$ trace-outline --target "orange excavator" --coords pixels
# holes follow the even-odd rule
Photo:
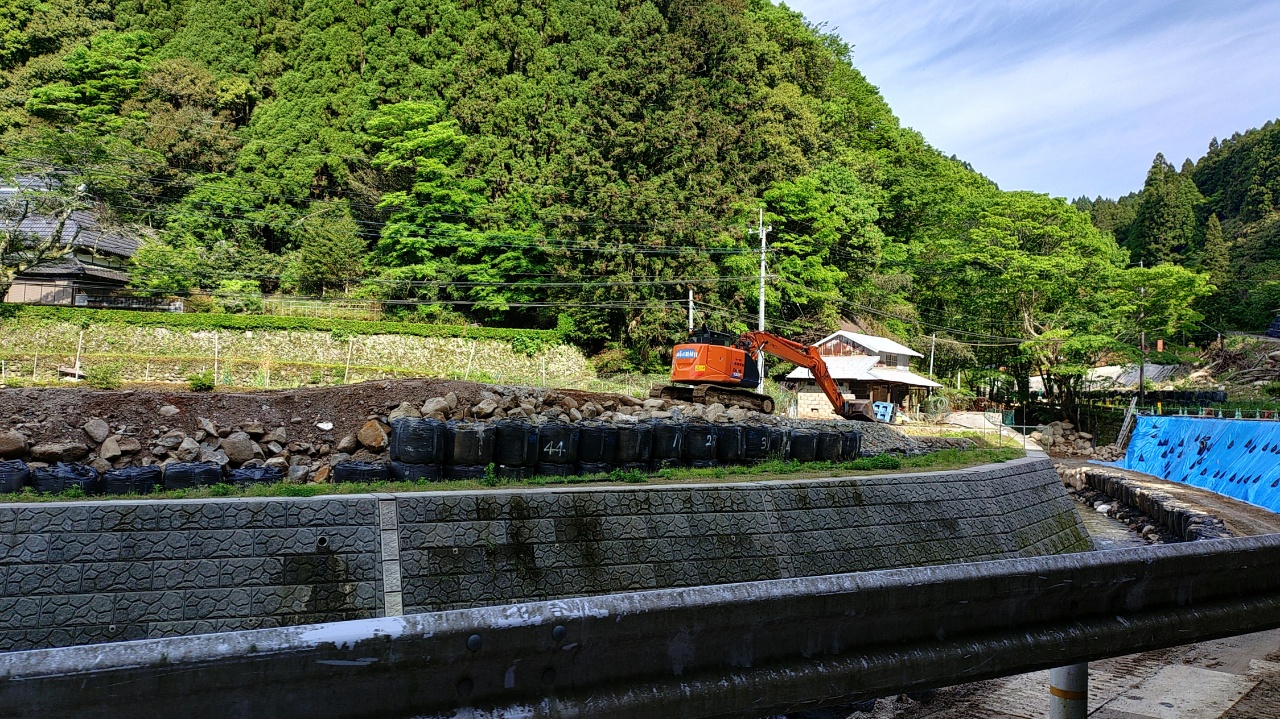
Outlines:
[[[691,333],[685,342],[675,346],[670,380],[676,384],[653,388],[649,393],[653,397],[705,404],[715,403],[734,404],[770,414],[774,409],[774,401],[770,396],[751,391],[761,385],[757,361],[761,352],[775,356],[809,370],[820,388],[831,402],[837,415],[851,420],[875,421],[871,402],[845,399],[828,371],[826,364],[816,347],[805,345],[764,331],[751,331],[739,336],[711,331],[704,327]]]

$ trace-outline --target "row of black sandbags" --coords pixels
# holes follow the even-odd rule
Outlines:
[[[615,468],[651,471],[680,466],[704,467],[764,461],[772,458],[805,461],[846,461],[859,457],[862,437],[856,430],[813,430],[766,426],[653,420],[632,425],[552,423],[537,425],[516,421],[478,423],[402,418],[392,422],[389,465],[361,464],[359,480],[335,476],[336,481],[369,481],[377,479],[462,479],[482,477],[489,463],[495,465],[498,476],[511,478],[605,472]]]
[[[63,463],[32,469],[19,460],[0,462],[0,493],[18,492],[29,485],[41,493],[57,493],[76,488],[87,494],[148,494],[154,491],[207,486],[220,483],[239,485],[280,482],[284,479],[281,468],[261,466],[237,468],[224,473],[223,468],[215,463],[173,463],[166,465],[127,467],[109,470],[101,475],[91,466],[77,463]]]

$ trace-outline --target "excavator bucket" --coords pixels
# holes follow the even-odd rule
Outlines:
[[[873,402],[865,400],[846,400],[843,407],[843,413],[845,418],[851,420],[867,422],[873,422],[877,421],[874,414]]]

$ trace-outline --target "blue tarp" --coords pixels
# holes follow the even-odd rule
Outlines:
[[[1275,511],[1280,513],[1280,421],[1261,421],[1142,416],[1137,418],[1137,424],[1125,457],[1113,465],[1207,489]]]

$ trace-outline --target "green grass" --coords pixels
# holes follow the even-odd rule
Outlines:
[[[79,488],[56,494],[36,492],[29,487],[18,493],[0,494],[0,502],[50,502],[92,499],[134,500],[199,499],[238,497],[309,497],[352,494],[439,491],[480,491],[497,487],[508,488],[584,485],[592,484],[603,485],[696,482],[710,480],[739,481],[758,481],[780,479],[806,479],[881,474],[894,471],[933,471],[964,468],[982,464],[1005,462],[1025,456],[1020,448],[1005,447],[1000,449],[944,450],[915,457],[900,457],[893,455],[860,458],[849,462],[820,462],[804,463],[788,460],[772,460],[750,465],[736,465],[703,469],[679,468],[665,469],[648,476],[636,471],[618,471],[608,474],[538,477],[516,480],[485,478],[479,480],[387,482],[295,485],[289,484],[251,485],[243,488],[221,483],[210,487],[164,491],[146,495],[113,495],[109,497],[87,497]]]

